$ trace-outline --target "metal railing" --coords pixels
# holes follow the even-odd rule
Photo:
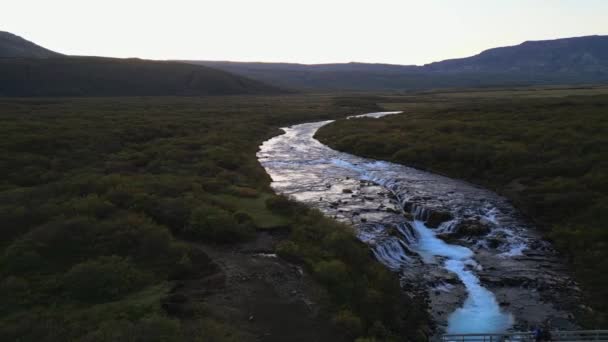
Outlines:
[[[491,334],[446,334],[441,337],[440,341],[447,342],[535,342],[534,334],[531,332],[511,332],[513,333]],[[551,331],[551,341],[568,341],[572,342],[577,341],[603,341],[608,342],[608,330],[583,330],[581,331]]]

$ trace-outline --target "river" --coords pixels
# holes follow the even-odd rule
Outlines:
[[[575,328],[568,304],[577,302],[578,294],[576,286],[565,274],[562,264],[549,244],[538,237],[505,199],[489,191],[467,183],[397,164],[363,158],[334,150],[316,140],[313,134],[330,120],[303,124],[283,128],[285,133],[262,143],[257,157],[272,179],[272,186],[275,191],[320,210],[325,214],[355,227],[359,239],[368,244],[378,260],[399,275],[410,291],[421,291],[429,300],[431,313],[439,332],[458,333],[488,333],[527,329],[548,319],[559,328]],[[373,119],[400,112],[381,112],[362,115]],[[563,296],[570,298],[566,304],[560,300]]]

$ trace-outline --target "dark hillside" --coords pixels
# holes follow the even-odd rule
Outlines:
[[[226,72],[206,67],[174,62],[165,62],[134,59],[121,59],[90,57],[63,57],[46,59],[28,58],[10,58],[0,59],[0,96],[19,96],[23,97],[38,96],[188,96],[250,94],[274,94],[284,92],[278,88]]]
[[[19,57],[42,58],[62,56],[60,54],[44,48],[23,38],[8,32],[0,31],[0,58],[14,58]]]

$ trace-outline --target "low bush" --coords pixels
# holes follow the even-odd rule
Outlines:
[[[198,207],[193,210],[190,218],[186,233],[193,238],[207,241],[222,242],[235,242],[247,240],[253,236],[254,229],[249,220],[239,223],[233,214],[220,208],[211,206],[204,205]]]
[[[84,262],[76,265],[69,270],[65,275],[62,282],[68,297],[76,300],[95,303],[114,300],[140,289],[152,280],[152,276],[137,269],[133,263],[126,259],[115,256],[102,257]]]

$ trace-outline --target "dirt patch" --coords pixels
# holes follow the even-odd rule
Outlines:
[[[171,314],[187,318],[191,307],[202,306],[206,313],[219,320],[227,323],[241,332],[243,341],[343,341],[344,339],[332,326],[329,319],[324,314],[323,306],[327,303],[327,297],[323,289],[314,282],[312,278],[298,266],[287,262],[272,254],[275,245],[282,237],[260,232],[256,239],[248,243],[226,246],[197,245],[196,247],[210,257],[216,267],[214,273],[195,280],[179,281],[171,296],[183,302],[175,306]]]

